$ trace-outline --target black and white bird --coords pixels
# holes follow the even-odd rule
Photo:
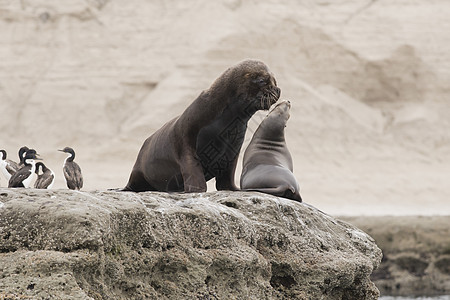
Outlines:
[[[24,166],[24,161],[26,152],[29,150],[31,150],[26,146],[24,146],[20,148],[18,152],[19,160],[19,169]]]
[[[10,181],[9,180],[14,173],[15,173],[20,169],[18,164],[15,162],[9,159],[7,159],[7,152],[4,150],[0,150],[1,159],[0,162],[0,167],[1,171],[6,179],[6,180]]]
[[[26,188],[30,187],[35,173],[36,168],[36,164],[35,160],[38,160],[37,155],[38,155],[34,149],[29,149],[26,153],[24,159],[24,166],[17,171],[17,172],[13,174],[9,180],[8,187],[13,188],[23,187]]]
[[[75,156],[75,152],[72,148],[68,147],[64,147],[66,148],[57,151],[61,151],[69,154],[67,158],[65,159],[63,167],[63,171],[66,182],[68,188],[74,190],[79,190],[82,188],[83,184],[83,179],[79,165],[75,162],[74,161]]]
[[[37,178],[35,182],[34,187],[38,189],[51,189],[54,183],[55,177],[55,175],[53,171],[45,166],[45,164],[41,162],[37,162],[39,163],[36,163],[36,168],[35,173],[37,174]]]

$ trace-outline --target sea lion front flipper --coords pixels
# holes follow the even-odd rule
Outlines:
[[[239,189],[234,182],[234,176],[237,163],[238,159],[237,155],[235,159],[232,163],[232,165],[219,176],[216,176],[216,190],[220,191],[221,190],[239,191]]]
[[[184,186],[184,191],[188,193],[195,192],[206,192],[207,188],[206,182],[203,171],[201,163],[195,158],[196,154],[185,154],[184,157],[180,161],[180,170],[183,178]]]

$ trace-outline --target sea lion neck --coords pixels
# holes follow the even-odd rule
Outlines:
[[[280,119],[273,115],[268,115],[262,122],[258,128],[254,135],[261,139],[265,140],[269,140],[275,142],[285,142],[285,134],[284,130],[285,126],[285,122],[281,122]]]

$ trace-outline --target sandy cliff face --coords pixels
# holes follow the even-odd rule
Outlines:
[[[5,148],[14,159],[18,148],[25,144],[38,150],[58,176],[55,187],[63,187],[61,165],[64,158],[56,149],[71,145],[77,152],[78,160],[85,174],[85,189],[106,188],[124,186],[137,153],[144,139],[164,123],[182,112],[192,100],[228,67],[246,58],[259,58],[269,65],[282,89],[282,98],[291,100],[293,107],[287,131],[288,145],[294,159],[294,172],[302,187],[304,199],[335,214],[366,213],[387,210],[406,213],[448,213],[450,208],[444,201],[450,197],[450,190],[443,180],[450,169],[444,163],[450,155],[448,84],[449,38],[448,3],[444,1],[371,1],[365,4],[358,1],[265,1],[199,1],[195,3],[140,1],[14,1],[2,0],[0,4],[0,97],[1,103],[0,148]],[[262,117],[261,112],[249,124],[247,143]],[[420,203],[427,201],[426,211],[415,209],[411,202]]]
[[[222,192],[195,194],[139,193],[19,190],[3,189],[0,194],[0,296],[70,299],[315,299],[377,299],[379,292],[369,277],[381,260],[381,251],[369,236],[355,227],[331,217],[309,205],[258,193]]]

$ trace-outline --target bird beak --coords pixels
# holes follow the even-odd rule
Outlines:
[[[38,153],[37,155],[36,153],[36,157],[35,160],[43,160]]]
[[[64,150],[58,149],[58,151],[64,152]]]

